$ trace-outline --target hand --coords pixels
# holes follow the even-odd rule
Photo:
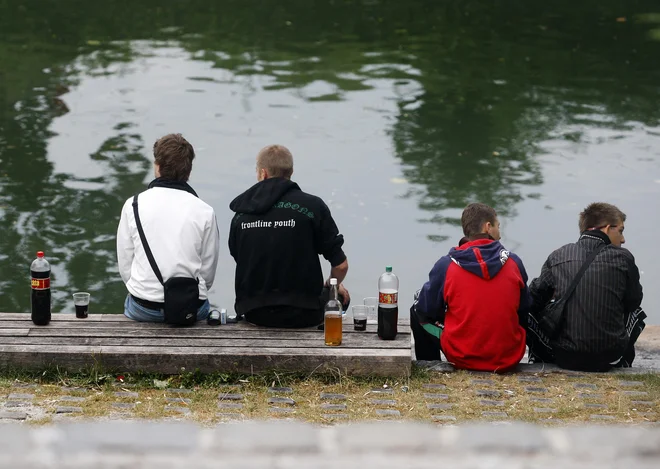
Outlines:
[[[348,304],[350,301],[350,295],[348,291],[343,285],[344,284],[340,284],[338,287],[338,294],[344,298],[344,303],[342,304]]]

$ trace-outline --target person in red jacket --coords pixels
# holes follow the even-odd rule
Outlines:
[[[527,319],[531,301],[527,285],[528,278],[521,259],[513,253],[505,249],[499,241],[500,237],[499,223],[495,210],[485,204],[474,203],[467,206],[463,212],[461,222],[465,238],[445,256],[438,260],[429,274],[429,279],[415,295],[415,301],[411,309],[411,327],[415,342],[416,360],[440,360],[440,350],[456,368],[472,370],[502,372],[515,367],[525,354]]]

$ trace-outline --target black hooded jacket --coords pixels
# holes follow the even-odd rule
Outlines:
[[[270,178],[256,184],[231,202],[230,209],[236,213],[231,223],[229,242],[230,253],[236,261],[235,288],[236,295],[235,309],[238,314],[244,314],[255,309],[271,306],[290,306],[295,308],[319,310],[322,306],[319,300],[323,286],[323,276],[318,254],[323,255],[333,267],[342,263],[346,258],[342,248],[344,242],[326,204],[318,197],[303,192],[296,183],[284,178]]]

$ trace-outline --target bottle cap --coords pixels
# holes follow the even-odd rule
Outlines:
[[[386,266],[386,272],[392,272],[392,266]]]
[[[337,285],[337,279],[335,278],[331,278],[330,281],[330,285]]]
[[[44,252],[42,251],[38,251],[37,254],[37,258],[43,258],[44,256]]]

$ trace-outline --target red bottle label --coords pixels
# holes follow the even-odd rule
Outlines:
[[[32,277],[31,282],[31,288],[34,290],[43,290],[50,289],[50,278],[41,278],[37,279]]]
[[[386,293],[380,292],[379,295],[379,303],[382,304],[398,304],[398,292],[394,293]]]

